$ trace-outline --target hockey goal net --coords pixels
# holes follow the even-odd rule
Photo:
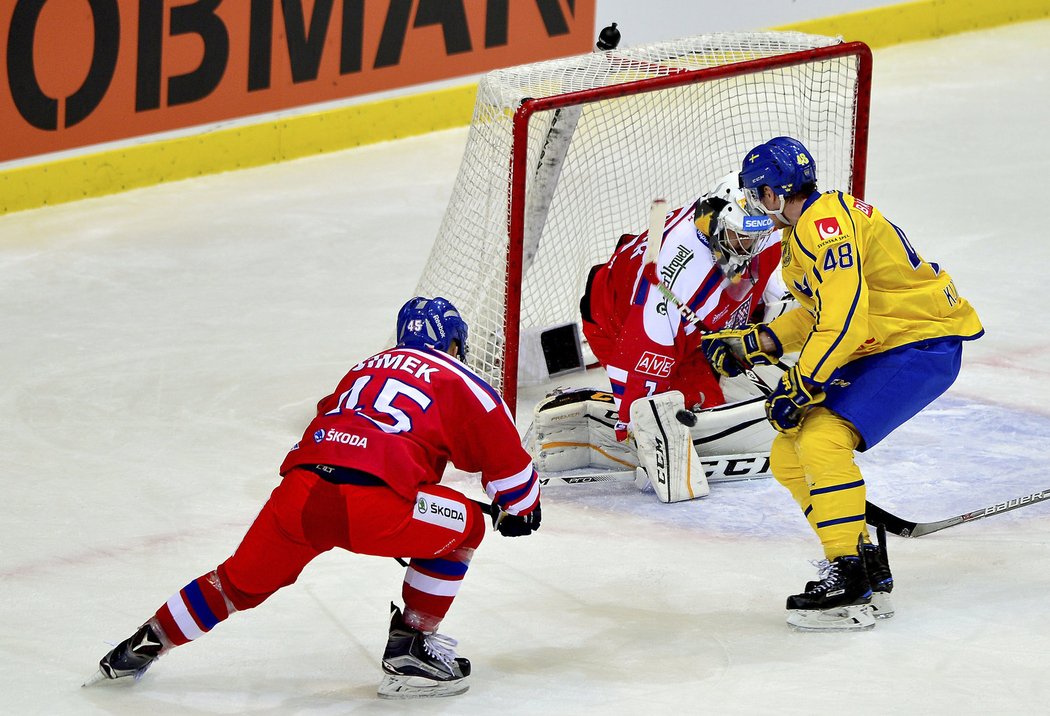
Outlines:
[[[745,151],[777,135],[799,138],[817,159],[819,185],[863,195],[871,66],[871,51],[862,43],[844,43],[839,39],[804,33],[709,34],[671,42],[601,52],[493,71],[481,79],[465,152],[442,225],[418,286],[420,296],[443,295],[459,307],[470,327],[469,365],[501,392],[513,409],[517,397],[519,342],[524,331],[579,321],[579,302],[590,267],[607,260],[620,234],[644,231],[652,198],[661,196],[677,207],[693,199],[723,175],[738,170]]]

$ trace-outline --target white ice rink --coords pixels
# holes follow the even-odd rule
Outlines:
[[[0,713],[7,714],[625,714],[675,713],[1046,714],[1050,691],[1050,503],[1037,504],[919,539],[890,538],[898,615],[863,634],[800,634],[784,625],[784,598],[812,578],[819,546],[786,492],[771,480],[717,486],[706,500],[668,506],[628,485],[551,488],[545,493],[543,529],[529,539],[485,538],[444,628],[474,665],[473,687],[463,696],[437,702],[391,703],[375,699],[389,600],[400,601],[401,568],[394,561],[339,552],[320,557],[292,587],[163,658],[143,679],[80,688],[102,655],[178,589],[228,556],[276,482],[278,465],[309,419],[313,407],[352,363],[386,344],[400,303],[412,293],[445,207],[467,133],[458,130],[336,154],[0,217],[0,460],[4,508],[0,527]],[[904,229],[924,256],[943,265],[981,314],[988,335],[966,348],[962,377],[946,396],[862,459],[872,501],[908,519],[935,520],[1050,487],[1050,322],[1047,318],[1046,184],[1050,175],[1050,20],[876,51],[867,198]],[[453,483],[479,497],[480,489],[458,476]]]

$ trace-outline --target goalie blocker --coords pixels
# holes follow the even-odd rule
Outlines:
[[[681,463],[672,467],[678,477],[676,485],[663,487],[653,480],[658,496],[664,502],[687,500],[707,494],[705,484],[769,476],[768,452],[774,433],[765,418],[761,396],[697,412],[686,411],[674,393],[670,401],[658,395],[655,406],[645,402],[649,415],[642,418],[642,434],[639,438],[639,424],[633,414],[636,441],[643,444],[643,455],[656,448],[651,436],[660,434],[661,427],[676,434],[685,433],[696,450],[677,453],[693,462],[687,471]],[[614,431],[617,415],[612,393],[590,389],[572,389],[553,393],[535,406],[533,427],[526,443],[544,483],[583,484],[608,481],[633,481],[642,489],[649,481],[646,476],[659,471],[659,467],[642,465],[641,480],[634,480],[640,453],[633,442],[617,442]],[[678,414],[687,422],[696,421],[691,427],[683,423]]]

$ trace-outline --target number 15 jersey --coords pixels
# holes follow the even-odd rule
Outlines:
[[[350,368],[333,393],[318,404],[318,414],[310,423],[300,441],[290,450],[280,469],[282,475],[298,465],[322,464],[354,468],[378,477],[407,499],[414,500],[420,485],[439,483],[448,461],[466,472],[480,472],[483,488],[511,514],[528,514],[539,500],[539,488],[530,455],[524,450],[507,405],[490,385],[449,354],[433,350],[398,347],[377,354]]]

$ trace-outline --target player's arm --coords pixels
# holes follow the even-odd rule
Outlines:
[[[814,327],[814,317],[808,310],[800,306],[796,306],[768,323],[768,328],[777,338],[784,353],[793,353],[799,351]]]
[[[539,480],[531,457],[522,446],[520,437],[505,403],[500,399],[496,406],[486,411],[479,410],[472,419],[462,416],[452,429],[454,433],[452,462],[459,468],[471,472],[480,472],[482,485],[496,509],[492,513],[494,527],[505,536],[520,536],[529,534],[539,528],[541,514]]]

